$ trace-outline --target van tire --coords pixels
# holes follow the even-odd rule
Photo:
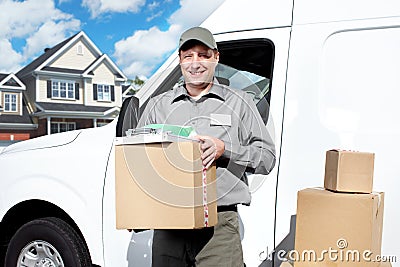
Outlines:
[[[90,256],[87,248],[84,242],[72,227],[61,219],[53,217],[36,219],[25,224],[19,228],[10,241],[6,254],[5,261],[5,266],[14,266],[18,267],[25,266],[32,266],[26,264],[31,257],[35,259],[29,263],[35,266],[33,262],[37,262],[40,267],[40,260],[44,267],[44,263],[50,264],[51,263],[56,266],[63,266],[59,263],[62,261],[64,266],[73,267],[87,267],[92,266]]]

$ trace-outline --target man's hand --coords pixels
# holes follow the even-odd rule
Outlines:
[[[201,146],[200,144],[201,152],[201,157],[203,165],[206,169],[225,152],[225,145],[223,141],[217,138],[216,138],[209,136],[202,136],[198,135],[198,136],[193,137],[201,141]]]

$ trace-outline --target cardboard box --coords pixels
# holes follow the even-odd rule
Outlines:
[[[216,225],[217,221],[216,190],[216,170],[214,165],[207,170],[207,186],[203,187],[202,178],[202,169],[199,142],[182,142],[141,144],[115,145],[116,177],[116,225],[118,229],[182,229],[201,228]],[[208,205],[203,205],[203,197]],[[208,209],[208,218],[205,210]]]
[[[379,263],[369,262],[363,259],[363,253],[368,250],[372,252],[371,258],[381,254],[382,227],[383,221],[384,199],[384,193],[358,194],[360,193],[337,193],[319,188],[308,188],[298,192],[296,225],[295,244],[295,250],[296,254],[291,255],[291,260],[296,259],[294,267],[311,266],[379,266]],[[357,262],[357,253],[361,258]],[[335,251],[338,258],[335,260]],[[333,253],[331,257],[329,253]],[[297,259],[292,256],[298,257]]]
[[[293,267],[293,265],[289,262],[282,262],[279,267]]]
[[[324,187],[327,189],[340,192],[350,192],[371,193],[373,189],[374,156],[374,153],[370,153],[338,150],[330,150],[326,152],[325,176],[324,183]]]

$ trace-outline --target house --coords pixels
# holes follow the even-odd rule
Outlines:
[[[119,109],[122,104],[122,85],[128,79],[106,54],[102,53],[83,31],[82,31],[51,48],[44,49],[44,53],[19,71],[16,75],[26,86],[25,95],[27,106],[31,108],[31,117],[38,126],[34,136],[38,136],[78,129],[101,126],[108,123],[119,114]]]
[[[39,126],[33,122],[33,121],[29,114],[30,113],[24,99],[24,92],[26,91],[26,87],[16,75],[12,73],[0,73],[0,142],[3,144],[9,144],[16,141],[29,139]]]

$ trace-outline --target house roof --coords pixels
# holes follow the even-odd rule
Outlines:
[[[124,94],[127,90],[132,89],[133,89],[132,85],[130,84],[128,85],[122,85],[122,91]]]
[[[0,129],[24,129],[24,128],[28,129],[37,128],[37,125],[33,123],[32,119],[29,115],[25,101],[23,101],[22,111],[22,116],[18,115],[10,115],[6,113],[3,112],[0,116]]]
[[[93,73],[93,70],[97,67],[103,62],[109,66],[110,68],[115,70],[116,72],[114,73],[116,77],[117,78],[121,80],[125,80],[127,79],[125,75],[119,69],[108,56],[107,54],[104,54],[99,57],[93,62],[85,69],[83,74],[86,75]]]
[[[131,96],[135,95],[136,91],[134,87],[133,88],[132,84],[128,84],[130,85],[122,85],[122,95],[123,99],[124,99]]]
[[[71,69],[67,68],[50,67],[46,66],[47,67],[43,67],[42,70],[53,72],[70,73],[76,74],[80,74],[84,73],[84,70]]]
[[[55,116],[72,117],[76,117],[95,118],[107,116],[119,111],[119,107],[112,107],[92,106],[88,106],[81,104],[70,104],[58,103],[40,102],[36,102],[37,111],[32,115],[37,116]]]
[[[46,48],[44,54],[43,54],[34,60],[23,68],[17,73],[17,77],[21,78],[35,70],[43,63],[51,57],[58,51],[63,47],[76,36],[80,33],[78,33],[65,40],[51,48]]]
[[[60,103],[40,102],[36,102],[37,106],[40,111],[45,111],[43,110],[50,111],[76,111],[83,112],[87,111],[94,112],[104,112],[109,109],[111,108],[109,107],[95,106],[88,106],[81,104],[68,104]]]
[[[2,89],[21,90],[25,90],[26,88],[25,84],[13,73],[6,74],[4,73],[0,73],[0,88]]]

